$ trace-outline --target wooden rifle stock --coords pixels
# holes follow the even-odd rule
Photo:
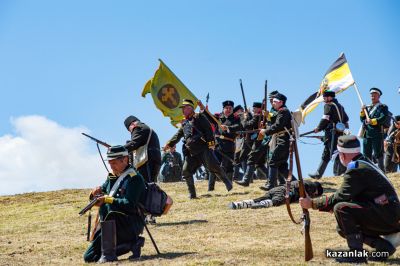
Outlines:
[[[310,261],[313,257],[313,252],[311,239],[310,234],[310,224],[311,222],[309,212],[308,210],[303,208],[302,211],[303,211],[303,215],[304,229],[303,233],[305,237],[305,261]],[[306,193],[303,180],[298,149],[296,139],[293,142],[293,146],[294,150],[297,169],[298,175],[299,185],[299,189],[300,197],[304,198],[307,196]]]
[[[263,109],[262,116],[262,121],[259,125],[259,129],[263,129],[261,128],[265,127],[267,120],[266,118],[267,114],[267,89],[268,85],[267,84],[267,79],[265,82],[264,95],[264,97],[262,109]],[[264,135],[260,133],[258,135],[257,140],[261,141],[264,137]]]
[[[290,155],[289,160],[290,158],[289,175],[287,180],[286,193],[286,205],[289,216],[293,223],[298,224],[303,223],[303,227],[302,234],[304,234],[305,240],[305,261],[310,261],[313,257],[313,252],[311,239],[310,232],[310,222],[311,222],[309,213],[307,209],[302,209],[303,214],[300,220],[296,221],[293,216],[290,206],[290,198],[289,194],[290,190],[290,184],[292,179],[293,165],[293,153],[295,156],[296,164],[297,168],[298,176],[299,191],[300,197],[305,198],[306,194],[303,180],[298,151],[296,139],[292,135],[290,146]]]

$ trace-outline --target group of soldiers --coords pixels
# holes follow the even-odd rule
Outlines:
[[[228,191],[232,190],[234,180],[238,186],[248,187],[254,178],[261,177],[266,179],[266,184],[259,188],[268,192],[265,196],[251,201],[254,206],[267,207],[281,205],[284,190],[281,186],[286,183],[289,173],[288,157],[290,143],[296,135],[296,127],[292,113],[286,106],[287,97],[278,91],[272,91],[263,102],[254,102],[252,112],[229,100],[222,102],[222,112],[213,114],[199,101],[200,112],[195,113],[195,103],[188,99],[182,101],[181,107],[184,118],[178,132],[161,148],[165,152],[162,160],[159,140],[155,131],[134,116],[127,117],[124,122],[126,129],[131,133],[131,139],[123,146],[111,147],[107,154],[113,173],[108,176],[105,183],[91,192],[91,196],[101,196],[99,203],[102,222],[91,245],[85,254],[85,261],[97,261],[104,262],[116,260],[117,256],[132,251],[132,258],[140,257],[140,249],[145,240],[138,235],[143,231],[144,217],[140,212],[132,211],[143,199],[146,192],[146,183],[156,182],[163,162],[171,166],[178,165],[178,170],[187,185],[190,199],[196,199],[197,195],[193,176],[202,166],[209,173],[208,190],[213,192],[217,179],[221,180]],[[379,101],[382,92],[375,87],[370,90],[372,105],[363,106],[359,117],[362,123],[363,155],[358,139],[345,133],[349,120],[344,108],[337,100],[334,92],[326,91],[322,95],[325,103],[322,119],[313,132],[324,131],[324,149],[318,170],[309,176],[315,179],[321,178],[330,160],[334,160],[334,175],[344,175],[344,184],[332,197],[321,196],[323,189],[318,182],[308,184],[310,196],[318,198],[300,198],[301,207],[325,210],[333,210],[338,221],[340,235],[346,238],[350,249],[361,250],[363,242],[381,251],[388,251],[390,255],[394,253],[395,246],[379,236],[400,232],[400,207],[396,192],[382,171],[396,171],[399,163],[400,137],[400,115],[392,118],[387,107]],[[176,144],[183,138],[183,161],[174,157]],[[299,200],[298,186],[295,181],[291,187],[294,201]],[[134,235],[127,240],[125,231]],[[271,105],[270,110],[266,110],[267,100]],[[360,182],[365,190],[358,189]],[[240,168],[244,176],[240,179]],[[238,205],[231,208],[243,208]],[[293,175],[289,180],[296,180]]]

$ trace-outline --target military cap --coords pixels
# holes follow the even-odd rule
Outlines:
[[[262,103],[260,102],[254,102],[253,105],[253,107],[262,108]]]
[[[400,121],[400,115],[395,116],[394,118],[397,122]]]
[[[335,92],[333,91],[324,91],[323,93],[323,97],[335,97]]]
[[[373,93],[377,93],[381,96],[382,95],[382,91],[378,88],[373,87],[373,88],[370,89],[370,94]]]
[[[105,161],[109,161],[124,157],[124,156],[128,156],[128,151],[124,146],[120,145],[110,147],[107,151],[107,159],[105,159]]]
[[[223,108],[227,106],[231,106],[234,107],[234,102],[229,100],[227,100],[222,103],[223,107]]]
[[[268,98],[271,99],[275,97],[273,96],[280,92],[276,91],[278,90],[275,90],[273,91],[268,94]]]
[[[244,110],[244,108],[240,105],[236,105],[238,106],[234,107],[233,111],[234,113],[240,110]]]
[[[192,100],[188,99],[183,99],[182,103],[180,107],[181,108],[185,107],[186,106],[190,106],[194,108],[194,104]]]
[[[287,99],[288,98],[284,95],[280,93],[278,93],[274,95],[273,98],[274,99],[281,101],[283,101],[285,103]]]
[[[360,143],[356,136],[352,135],[345,135],[339,137],[338,140],[337,148],[339,152],[346,153],[358,153],[361,151],[360,147]]]
[[[132,122],[138,121],[140,120],[136,117],[131,115],[132,116],[129,116],[125,119],[124,124],[127,129],[128,130],[129,130],[129,126],[130,126]]]

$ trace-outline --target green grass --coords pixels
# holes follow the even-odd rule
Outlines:
[[[258,197],[264,193],[257,188],[264,182],[256,181],[250,188],[235,187],[232,192],[227,193],[222,183],[216,183],[216,191],[208,194],[206,181],[196,183],[199,200],[188,200],[186,185],[182,183],[166,184],[161,185],[175,201],[169,214],[157,219],[157,224],[149,227],[163,255],[157,256],[148,236],[145,231],[146,244],[142,251],[143,259],[139,262],[131,262],[127,260],[128,255],[120,257],[119,264],[174,265],[303,265],[304,239],[300,232],[301,226],[295,225],[289,219],[285,206],[262,209],[231,210],[227,208],[228,202]],[[86,240],[86,230],[87,216],[79,217],[78,212],[88,201],[89,190],[62,190],[42,193],[32,193],[0,197],[0,265],[77,265],[84,264],[82,256],[88,244]],[[315,211],[311,211],[311,235],[315,258],[307,264],[333,264],[333,260],[325,258],[324,251],[328,248],[346,248],[346,242],[335,231],[336,223],[333,214]],[[341,178],[323,178],[323,185],[334,190],[341,182]],[[389,176],[396,188],[400,190],[400,174]],[[398,264],[400,260],[400,252],[396,252],[388,264]],[[299,204],[291,204],[296,217],[300,216]]]

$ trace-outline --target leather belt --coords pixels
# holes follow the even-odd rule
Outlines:
[[[233,142],[235,142],[235,139],[227,137],[223,135],[216,135],[216,137],[223,140],[227,140]]]

